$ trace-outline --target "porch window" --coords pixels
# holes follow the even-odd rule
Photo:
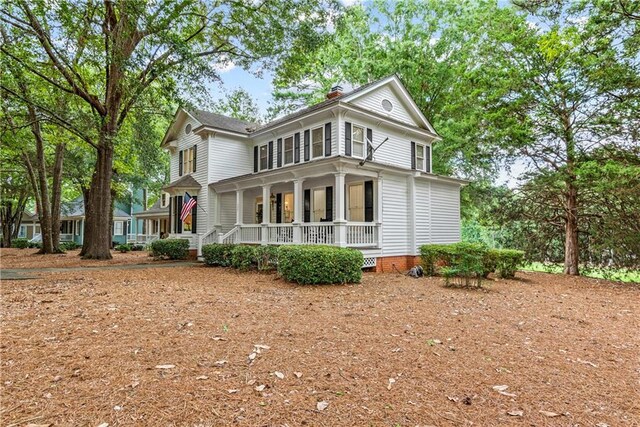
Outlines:
[[[293,136],[284,139],[284,163],[285,165],[293,163],[294,159],[294,145]]]
[[[325,188],[319,189],[313,189],[313,215],[312,222],[319,222],[325,219],[326,211],[326,197]]]
[[[183,232],[192,232],[193,220],[191,210],[182,222],[182,228]]]
[[[282,209],[283,209],[282,215],[284,223],[289,223],[293,222],[294,197],[294,193],[285,193],[283,199],[283,205]]]
[[[348,193],[349,201],[348,207],[349,219],[350,221],[359,222],[364,222],[364,185],[361,183],[349,185],[349,189]]]
[[[63,221],[61,221],[61,234],[72,234],[72,227],[73,221],[65,220]]]
[[[76,219],[74,228],[75,230],[75,235],[79,235],[80,233],[80,221]]]
[[[324,145],[323,134],[323,126],[312,130],[312,157],[314,158],[323,156],[323,149]]]
[[[19,238],[23,238],[26,237],[26,226],[21,224],[18,236]]]
[[[260,162],[260,170],[264,170],[268,169],[268,147],[265,143],[265,145],[260,146],[259,150]]]
[[[420,144],[416,144],[416,169],[419,170],[424,171],[425,169],[424,165],[425,163],[425,158],[424,154],[425,150],[425,146]]]
[[[263,217],[264,209],[263,200],[262,196],[260,196],[256,198],[255,211],[255,223],[260,225],[263,221]]]
[[[123,235],[123,225],[124,225],[123,221],[114,221],[114,230],[113,234],[116,235]]]
[[[365,144],[364,141],[364,134],[365,136],[364,128],[359,126],[353,125],[352,128],[352,136],[353,156],[361,158],[364,157]]]

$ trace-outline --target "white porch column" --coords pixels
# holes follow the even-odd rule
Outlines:
[[[334,219],[335,237],[335,245],[342,247],[347,246],[347,222],[345,218],[345,172],[339,172],[334,175],[335,177],[334,195],[336,210],[336,214]]]
[[[375,218],[377,229],[377,238],[378,248],[382,248],[383,242],[383,202],[383,178],[380,173],[376,182],[377,189],[376,200],[376,218]]]
[[[221,198],[219,193],[214,191],[212,199],[214,205],[212,210],[214,215],[213,222],[213,228],[220,229],[221,229]]]
[[[261,245],[268,245],[269,233],[268,226],[271,221],[271,204],[270,195],[271,185],[264,184],[262,187],[263,213],[261,233]]]
[[[236,226],[241,226],[243,222],[243,198],[244,190],[238,189],[240,190],[236,190]]]
[[[293,230],[293,243],[298,244],[302,242],[302,234],[300,225],[301,225],[303,217],[303,202],[304,204],[303,195],[303,179],[295,179],[294,182],[294,207]]]

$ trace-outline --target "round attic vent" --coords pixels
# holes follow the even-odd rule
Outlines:
[[[393,108],[393,104],[387,99],[383,99],[381,103],[383,109],[388,112],[391,112]]]
[[[190,134],[192,129],[192,125],[191,124],[187,124],[185,128],[185,134]]]

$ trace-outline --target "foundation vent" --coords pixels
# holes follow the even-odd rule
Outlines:
[[[376,266],[377,258],[375,257],[365,257],[364,260],[363,267],[361,268],[369,268],[374,267]]]

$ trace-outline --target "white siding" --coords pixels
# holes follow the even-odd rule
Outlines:
[[[201,140],[197,142],[196,168],[196,172],[193,173],[193,177],[201,184],[201,187],[197,194],[197,226],[196,230],[197,234],[203,234],[209,231],[209,225],[208,212],[206,212],[208,204],[208,187],[207,183],[208,171],[208,141],[197,138]]]
[[[227,192],[225,193],[221,193],[220,198],[221,207],[220,212],[220,224],[222,228],[220,231],[221,233],[225,233],[232,229],[235,225],[236,221],[236,192]]]
[[[211,149],[209,155],[209,162],[210,166],[209,171],[208,182],[211,183],[221,180],[251,173],[253,170],[253,151],[251,142],[240,138],[236,139],[219,134],[217,134],[209,138],[209,142]]]
[[[383,248],[382,252],[384,256],[395,255],[406,255],[409,253],[408,248],[408,215],[407,208],[408,190],[406,177],[388,174],[384,174],[383,179]]]
[[[375,90],[365,94],[351,101],[351,103],[358,106],[408,124],[419,126],[419,124],[413,119],[408,111],[389,85],[386,85]],[[392,103],[393,107],[391,112],[384,110],[382,106],[382,102],[385,98]]]
[[[460,186],[453,184],[431,182],[431,216],[432,220],[431,227],[431,243],[452,243],[460,241]]]
[[[431,226],[430,209],[430,182],[416,179],[415,183],[416,195],[415,205],[416,215],[416,249],[419,254],[419,247],[430,242],[430,230]]]
[[[196,167],[197,172],[200,172],[199,168],[202,161],[205,161],[203,171],[206,171],[206,159],[207,161],[206,150],[201,154],[202,145],[206,145],[206,140],[202,140],[200,136],[196,135],[192,132],[187,136],[184,131],[187,124],[191,124],[192,128],[195,128],[201,124],[192,118],[187,116],[186,120],[176,123],[178,138],[177,137],[178,147],[175,151],[171,153],[170,164],[170,182],[173,182],[180,178],[179,173],[179,151],[192,147],[196,143],[198,147],[197,157],[198,163]],[[204,183],[205,181],[200,182]]]

